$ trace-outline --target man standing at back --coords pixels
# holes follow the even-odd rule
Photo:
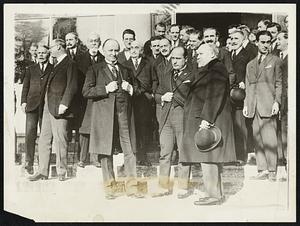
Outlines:
[[[135,39],[135,33],[134,31],[130,29],[127,29],[123,31],[122,37],[124,45],[124,49],[118,55],[118,61],[121,65],[122,64],[130,58],[130,52],[131,44]]]
[[[77,33],[73,32],[69,32],[65,37],[65,39],[67,51],[68,56],[72,58],[73,60],[77,61],[78,57],[82,54],[82,52],[78,47],[78,37]]]
[[[271,181],[276,181],[277,159],[277,145],[276,122],[277,115],[279,111],[279,106],[281,102],[282,86],[282,77],[281,60],[276,56],[269,54],[269,49],[271,44],[272,36],[270,32],[266,31],[260,31],[257,35],[258,56],[249,62],[247,66],[245,83],[246,85],[246,96],[244,102],[243,115],[248,118],[253,118],[253,128],[254,142],[256,153],[256,158],[258,174],[251,179],[263,180],[268,179]]]
[[[170,27],[169,33],[171,40],[172,44],[172,48],[174,48],[180,45],[180,44],[183,45],[180,42],[179,36],[180,32],[180,26],[176,24],[172,24]]]
[[[189,37],[190,49],[188,51],[188,61],[189,67],[197,66],[197,56],[196,51],[202,42],[202,40],[203,36],[201,31],[197,30],[192,30],[190,33]]]
[[[160,22],[160,23],[155,24],[154,31],[154,36],[158,36],[165,37],[166,29],[166,25],[164,23]],[[149,55],[150,57],[152,52],[150,46],[151,48],[151,40],[149,40],[145,42],[144,47],[144,56],[148,57]]]
[[[278,50],[277,45],[277,36],[281,30],[281,28],[280,24],[274,22],[267,25],[267,31],[269,31],[271,33],[272,37],[270,48],[270,52],[275,55],[278,56],[279,56],[279,54],[280,50]]]
[[[39,172],[28,179],[32,181],[48,179],[49,163],[51,150],[55,150],[56,154],[56,168],[59,180],[64,182],[67,171],[67,157],[68,135],[67,130],[69,119],[75,115],[73,114],[76,100],[74,97],[77,91],[77,68],[75,62],[67,56],[65,48],[65,42],[60,39],[52,40],[50,51],[52,56],[53,56],[58,60],[52,72],[49,76],[46,90],[42,124],[38,147],[39,155]]]

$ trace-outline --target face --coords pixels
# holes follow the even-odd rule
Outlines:
[[[165,27],[157,26],[154,32],[155,34],[155,36],[164,36],[166,31],[166,28]]]
[[[60,46],[56,44],[53,42],[52,44],[51,42],[50,49],[50,53],[52,57],[57,57],[58,55]]]
[[[272,27],[266,28],[268,29],[266,30],[270,32],[272,36],[272,40],[276,39],[279,32],[278,31],[276,26]]]
[[[248,41],[255,42],[256,38],[256,35],[252,33],[250,33],[248,39],[250,40]]]
[[[282,51],[287,50],[288,46],[288,39],[286,39],[285,40],[284,35],[285,34],[282,33],[278,34],[277,39],[277,48]]]
[[[171,60],[173,68],[174,69],[178,70],[182,69],[185,65],[187,60],[184,57],[184,50],[181,48],[176,48],[172,51],[171,56]]]
[[[32,57],[35,57],[33,58],[37,57],[37,47],[33,46],[31,46],[29,50],[30,53]]]
[[[226,41],[226,47],[228,51],[231,51],[232,49],[231,45],[232,41],[231,43],[231,38],[228,38]]]
[[[140,44],[138,42],[134,41],[131,43],[130,54],[132,58],[137,58],[142,55],[142,48]]]
[[[231,46],[233,50],[237,50],[238,49],[242,46],[244,38],[245,37],[241,34],[237,32],[232,34],[231,35]]]
[[[115,62],[117,59],[117,54],[119,53],[119,49],[120,49],[119,45],[116,41],[112,40],[108,40],[103,48],[103,51],[105,59],[110,62]]]
[[[39,47],[37,50],[37,58],[39,63],[44,63],[48,61],[50,55],[48,50],[47,49],[43,47]]]
[[[187,43],[189,39],[189,35],[185,32],[187,31],[183,29],[183,30],[180,31],[179,39],[184,43]]]
[[[259,39],[257,43],[258,49],[261,54],[267,54],[269,50],[271,43],[271,37],[267,35],[260,35]]]
[[[204,37],[204,39],[203,39],[205,43],[211,43],[215,44],[218,40],[216,33],[216,31],[212,29],[207,29],[209,30],[205,30],[203,35]]]
[[[189,38],[189,41],[190,47],[192,50],[196,50],[200,45],[201,44],[201,40],[198,39],[198,35],[196,34],[191,34]]]
[[[153,40],[155,41],[151,41],[151,47],[150,47],[152,51],[153,55],[158,55],[160,52],[160,40]]]
[[[135,39],[134,40],[134,35],[132,34],[124,34],[123,40],[125,48],[128,50],[131,48],[131,44]]]
[[[160,50],[161,54],[165,57],[168,57],[171,51],[171,45],[167,39],[163,39],[161,40],[160,41]]]
[[[88,40],[87,47],[89,48],[90,52],[94,53],[96,55],[101,44],[101,42],[100,37],[96,35],[91,35],[93,36],[90,36]]]
[[[173,41],[177,41],[179,37],[179,33],[180,31],[178,26],[173,26],[175,27],[171,27],[170,32],[170,36]]]
[[[261,21],[258,23],[258,29],[257,27],[258,31],[262,31],[267,29],[266,25]]]
[[[67,34],[65,38],[66,44],[66,48],[68,49],[72,49],[76,47],[78,42],[78,41],[75,36],[74,34]]]
[[[198,67],[202,67],[208,64],[214,57],[214,56],[210,48],[206,45],[201,45],[197,50],[197,59]]]

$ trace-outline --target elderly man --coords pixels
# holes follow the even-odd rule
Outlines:
[[[123,51],[119,52],[118,57],[118,61],[121,65],[122,64],[130,58],[130,54],[131,44],[135,39],[135,32],[133,30],[129,29],[125,29],[123,32],[122,37],[124,45],[124,47]]]
[[[198,70],[194,70],[194,77],[190,87],[190,91],[187,97],[184,108],[183,152],[181,153],[179,161],[183,163],[195,163],[200,162],[203,173],[203,179],[206,195],[193,203],[196,205],[214,205],[222,203],[223,199],[221,176],[222,167],[222,163],[235,161],[235,151],[233,131],[233,127],[231,117],[231,110],[229,98],[229,85],[228,74],[224,65],[218,58],[218,49],[214,45],[202,44],[197,51]],[[221,130],[222,142],[218,143],[215,147],[208,151],[203,152],[197,149],[194,139],[195,133],[199,130],[208,129],[212,126],[216,126]]]
[[[91,121],[90,142],[90,153],[96,153],[101,155],[101,164],[105,194],[106,199],[116,199],[115,188],[116,183],[113,165],[113,150],[114,138],[119,137],[122,150],[124,154],[124,162],[126,177],[126,191],[128,196],[137,197],[137,193],[135,143],[135,134],[134,121],[132,111],[132,96],[134,91],[132,77],[128,69],[124,67],[117,61],[117,57],[120,47],[118,42],[113,39],[107,39],[103,44],[103,52],[105,57],[105,61],[91,66],[86,74],[86,80],[82,91],[85,98],[93,99],[93,104]]]
[[[77,91],[77,68],[75,62],[67,56],[65,48],[65,42],[59,38],[52,41],[50,51],[52,56],[53,56],[58,60],[52,72],[49,76],[46,89],[45,100],[41,132],[40,134],[38,147],[39,157],[39,172],[28,179],[32,181],[48,179],[49,163],[51,150],[55,150],[56,154],[56,168],[59,181],[64,181],[67,173],[67,157],[68,135],[67,130],[69,119],[75,115],[73,113],[76,106],[76,100],[74,97]]]
[[[79,126],[79,130],[80,138],[79,136],[80,152],[80,160],[77,166],[84,167],[88,160],[89,144],[90,132],[91,120],[92,104],[92,100],[88,100],[82,96],[82,89],[85,79],[86,73],[89,67],[94,64],[102,62],[104,60],[104,56],[99,52],[99,50],[101,43],[100,35],[94,32],[93,32],[88,36],[87,43],[88,50],[80,56],[77,64],[80,71],[79,83],[80,97],[77,101],[78,101],[79,114],[78,119]],[[91,153],[90,156],[90,164],[97,167],[101,166],[98,160],[98,155]]]
[[[151,166],[151,163],[148,161],[146,153],[147,149],[147,145],[149,140],[150,134],[149,128],[151,128],[151,121],[153,112],[151,108],[152,102],[153,96],[152,98],[151,79],[151,66],[146,59],[142,57],[142,53],[143,53],[141,44],[137,41],[132,41],[130,50],[131,58],[124,63],[125,67],[129,68],[134,78],[134,86],[133,105],[135,120],[135,125],[137,145],[137,156],[138,164],[141,165]]]
[[[161,107],[161,117],[158,118],[159,122],[160,145],[161,147],[160,157],[159,190],[151,195],[154,197],[170,194],[170,181],[171,159],[174,146],[176,141],[179,151],[179,155],[182,151],[183,121],[184,103],[189,90],[189,85],[191,81],[191,72],[187,65],[187,50],[182,47],[175,47],[172,51],[171,55],[172,69],[167,71],[164,75],[159,85],[155,94],[155,100]],[[179,168],[178,185],[181,190],[178,194],[178,198],[187,198],[191,193],[188,189],[188,181],[190,173],[190,166],[179,163]]]
[[[74,32],[69,32],[65,37],[65,39],[67,51],[68,56],[72,58],[73,60],[77,61],[77,59],[82,53],[82,52],[78,47],[79,40],[78,39],[78,34]]]
[[[25,75],[22,91],[21,100],[21,106],[24,113],[26,113],[26,119],[25,142],[25,168],[29,174],[33,174],[33,168],[35,148],[35,143],[37,136],[37,125],[39,124],[41,130],[42,115],[42,111],[44,106],[44,100],[45,90],[49,75],[51,72],[53,67],[48,61],[50,54],[48,46],[43,45],[39,45],[37,51],[37,56],[38,64],[34,64],[27,69]]]
[[[272,36],[270,32],[266,31],[260,31],[257,35],[258,56],[249,62],[247,66],[245,83],[246,85],[246,96],[244,102],[243,115],[248,118],[253,118],[253,131],[256,154],[256,158],[258,174],[251,179],[263,180],[268,179],[271,181],[276,181],[277,159],[277,145],[276,122],[277,115],[279,111],[279,107],[281,102],[282,86],[282,77],[281,60],[276,56],[269,54],[269,50],[271,43]]]

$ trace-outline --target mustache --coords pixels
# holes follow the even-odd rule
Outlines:
[[[213,40],[207,40],[206,43],[213,43]]]

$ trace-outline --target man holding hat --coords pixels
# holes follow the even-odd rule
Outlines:
[[[187,97],[184,108],[184,123],[183,146],[179,161],[183,163],[201,163],[201,167],[203,172],[203,179],[206,192],[206,197],[202,197],[193,203],[196,205],[212,205],[221,204],[223,200],[221,181],[221,177],[222,163],[235,161],[235,149],[233,133],[233,127],[231,117],[231,110],[229,98],[229,83],[228,74],[224,65],[218,59],[218,49],[214,45],[202,44],[197,51],[197,57],[198,69],[193,72],[194,76],[190,87],[190,91]]]

